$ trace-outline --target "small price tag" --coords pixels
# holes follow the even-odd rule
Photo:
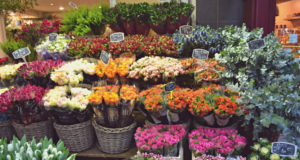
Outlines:
[[[102,51],[100,57],[100,58],[104,64],[108,64],[110,58],[110,54],[103,50]]]
[[[56,33],[50,33],[49,36],[49,41],[56,41],[57,39],[58,34]]]
[[[181,25],[179,29],[181,34],[189,35],[192,34],[193,28],[192,26],[188,25],[183,25],[182,27]]]
[[[208,59],[209,53],[210,52],[204,49],[194,49],[192,55],[193,58],[204,60],[204,59]]]
[[[296,156],[297,152],[297,146],[293,144],[284,142],[273,142],[272,144],[272,148],[271,152],[275,154],[277,154],[284,157],[292,156]]]
[[[172,91],[176,88],[176,84],[172,82],[165,85],[165,91]]]
[[[254,50],[258,49],[263,48],[265,47],[265,43],[263,39],[259,39],[257,40],[253,40],[249,42],[248,41],[248,46],[250,50]]]
[[[68,4],[70,5],[68,6],[72,6],[70,7],[77,9],[78,8],[76,4],[70,1]]]
[[[124,40],[124,33],[122,32],[116,32],[118,33],[114,33],[110,35],[110,42],[119,42]]]
[[[16,59],[22,58],[28,56],[31,52],[29,48],[27,47],[23,48],[21,48],[13,52],[12,54],[15,60]]]
[[[298,34],[289,34],[289,43],[297,43],[298,41]]]

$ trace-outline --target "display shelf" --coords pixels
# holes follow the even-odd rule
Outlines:
[[[137,154],[137,148],[133,146],[126,152],[118,154],[108,154],[100,151],[95,143],[92,148],[88,150],[81,152],[77,154],[77,157],[81,157],[94,158],[130,158]]]

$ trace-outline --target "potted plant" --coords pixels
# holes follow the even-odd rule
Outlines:
[[[115,8],[111,8],[109,9],[104,12],[103,11],[104,17],[104,19],[105,23],[109,24],[109,27],[115,32],[124,32],[124,30],[121,23],[117,20],[119,20],[119,13],[117,9]]]
[[[114,7],[118,10],[120,17],[120,19],[123,25],[125,32],[128,36],[130,34],[134,34],[136,33],[135,26],[135,22],[133,18],[134,18],[133,12],[134,12],[133,8],[133,4],[119,3]]]
[[[143,3],[134,4],[133,9],[135,19],[136,17],[135,22],[136,34],[141,34],[147,36],[150,30],[149,17],[150,6],[147,2]]]
[[[0,108],[1,109],[0,112],[0,138],[8,138],[6,139],[11,140],[13,136],[14,131],[13,130],[12,125],[11,127],[11,122],[8,118],[6,112],[5,114],[6,109],[2,108]],[[2,88],[4,89],[0,89],[0,95],[4,93],[10,89],[7,88]],[[2,98],[1,100],[3,100]]]
[[[106,153],[110,153],[111,154],[116,153],[120,153],[124,152],[129,149],[131,142],[133,133],[135,129],[136,123],[133,119],[132,114],[135,105],[135,101],[137,96],[137,90],[135,87],[127,85],[119,86],[111,85],[113,86],[109,86],[95,87],[96,91],[88,98],[93,107],[95,115],[95,120],[93,121],[93,125],[98,139],[99,145],[100,150]]]
[[[137,128],[135,135],[136,144],[138,149],[138,152],[143,153],[152,153],[162,155],[165,157],[179,157],[179,160],[180,159],[184,158],[179,156],[182,156],[179,152],[181,146],[180,145],[181,142],[186,133],[184,128],[183,126],[175,125],[145,125],[142,129],[142,127]]]
[[[79,152],[85,150],[89,148],[93,145],[94,141],[94,134],[91,119],[91,113],[88,107],[88,97],[92,92],[86,88],[74,87],[62,86],[58,86],[53,89],[51,89],[47,92],[43,98],[43,103],[45,107],[54,118],[55,120],[54,127],[57,133],[59,138],[63,141],[68,149],[73,152]]]
[[[180,13],[181,12],[179,3],[175,2],[171,2],[169,3],[165,3],[163,4],[165,8],[165,13],[167,13],[167,25],[166,23],[167,31],[168,33],[173,34],[179,27],[178,25]]]
[[[1,100],[1,111],[6,113],[9,118],[12,122],[12,125],[16,131],[18,137],[21,138],[26,134],[28,139],[32,139],[34,136],[37,140],[45,137],[52,138],[53,134],[52,124],[48,117],[43,105],[41,105],[41,101],[45,91],[43,88],[35,86],[29,84],[22,87],[14,87],[5,92],[0,96]]]
[[[183,25],[187,25],[187,24],[192,13],[194,9],[194,6],[191,4],[185,3],[181,3],[179,4],[180,6],[180,11],[181,9],[180,16],[178,21],[179,25],[178,23],[179,26]]]
[[[1,149],[0,158],[3,159],[11,160],[20,159],[46,159],[59,160],[63,159],[68,160],[75,160],[76,154],[73,154],[69,155],[69,151],[65,148],[63,142],[61,141],[57,141],[59,142],[55,145],[52,140],[53,139],[49,139],[46,137],[37,142],[34,138],[32,141],[26,141],[26,136],[25,136],[20,140],[18,140],[15,136],[12,141],[8,143],[6,139],[0,139],[0,143]]]
[[[156,33],[161,34],[165,34],[166,32],[166,21],[167,19],[165,10],[161,4],[153,4],[150,9],[150,21],[151,27]]]

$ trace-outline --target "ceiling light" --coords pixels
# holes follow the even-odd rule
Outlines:
[[[62,10],[60,11],[64,10],[64,7],[61,6],[60,8],[59,6],[59,10]]]
[[[54,3],[50,3],[50,6],[54,6]]]

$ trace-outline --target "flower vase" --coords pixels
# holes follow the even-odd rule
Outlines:
[[[130,22],[123,21],[123,24],[126,35],[135,34],[135,23],[132,19]]]
[[[210,113],[206,114],[208,115],[203,116],[203,118],[205,121],[209,126],[213,126],[215,123],[214,113],[212,112]]]
[[[124,32],[124,31],[120,25],[118,24],[110,24],[109,27],[115,32]]]
[[[135,100],[129,100],[121,99],[121,117],[120,126],[123,127],[128,125],[132,123],[132,112],[134,108],[135,104]]]
[[[167,33],[173,34],[176,30],[178,26],[177,23],[174,23],[174,25],[171,21],[171,18],[167,18]]]
[[[184,15],[181,15],[179,19],[179,21],[178,21],[180,26],[183,25],[187,25],[187,24],[189,20],[188,16]]]
[[[229,123],[230,119],[230,117],[228,116],[221,116],[217,114],[215,114],[216,121],[218,125],[223,127],[224,126],[225,126]]]
[[[179,113],[173,112],[171,111],[168,113],[172,123],[176,123],[180,121],[180,118]]]
[[[94,118],[97,123],[97,124],[101,125],[105,125],[105,113],[104,108],[101,104],[99,105],[93,106],[93,108],[95,115],[94,113]]]
[[[164,148],[164,154],[162,154],[166,157],[176,157],[178,154],[178,144],[175,144],[167,148]]]
[[[162,23],[162,24],[151,25],[151,27],[157,34],[161,34],[161,35],[166,33],[166,23]]]
[[[118,107],[108,107],[107,110],[107,115],[109,126],[113,128],[117,127],[119,124],[118,125],[119,121],[119,111]]]
[[[141,34],[145,36],[147,36],[150,30],[150,25],[146,23],[140,23],[136,20],[135,22],[136,34]]]

